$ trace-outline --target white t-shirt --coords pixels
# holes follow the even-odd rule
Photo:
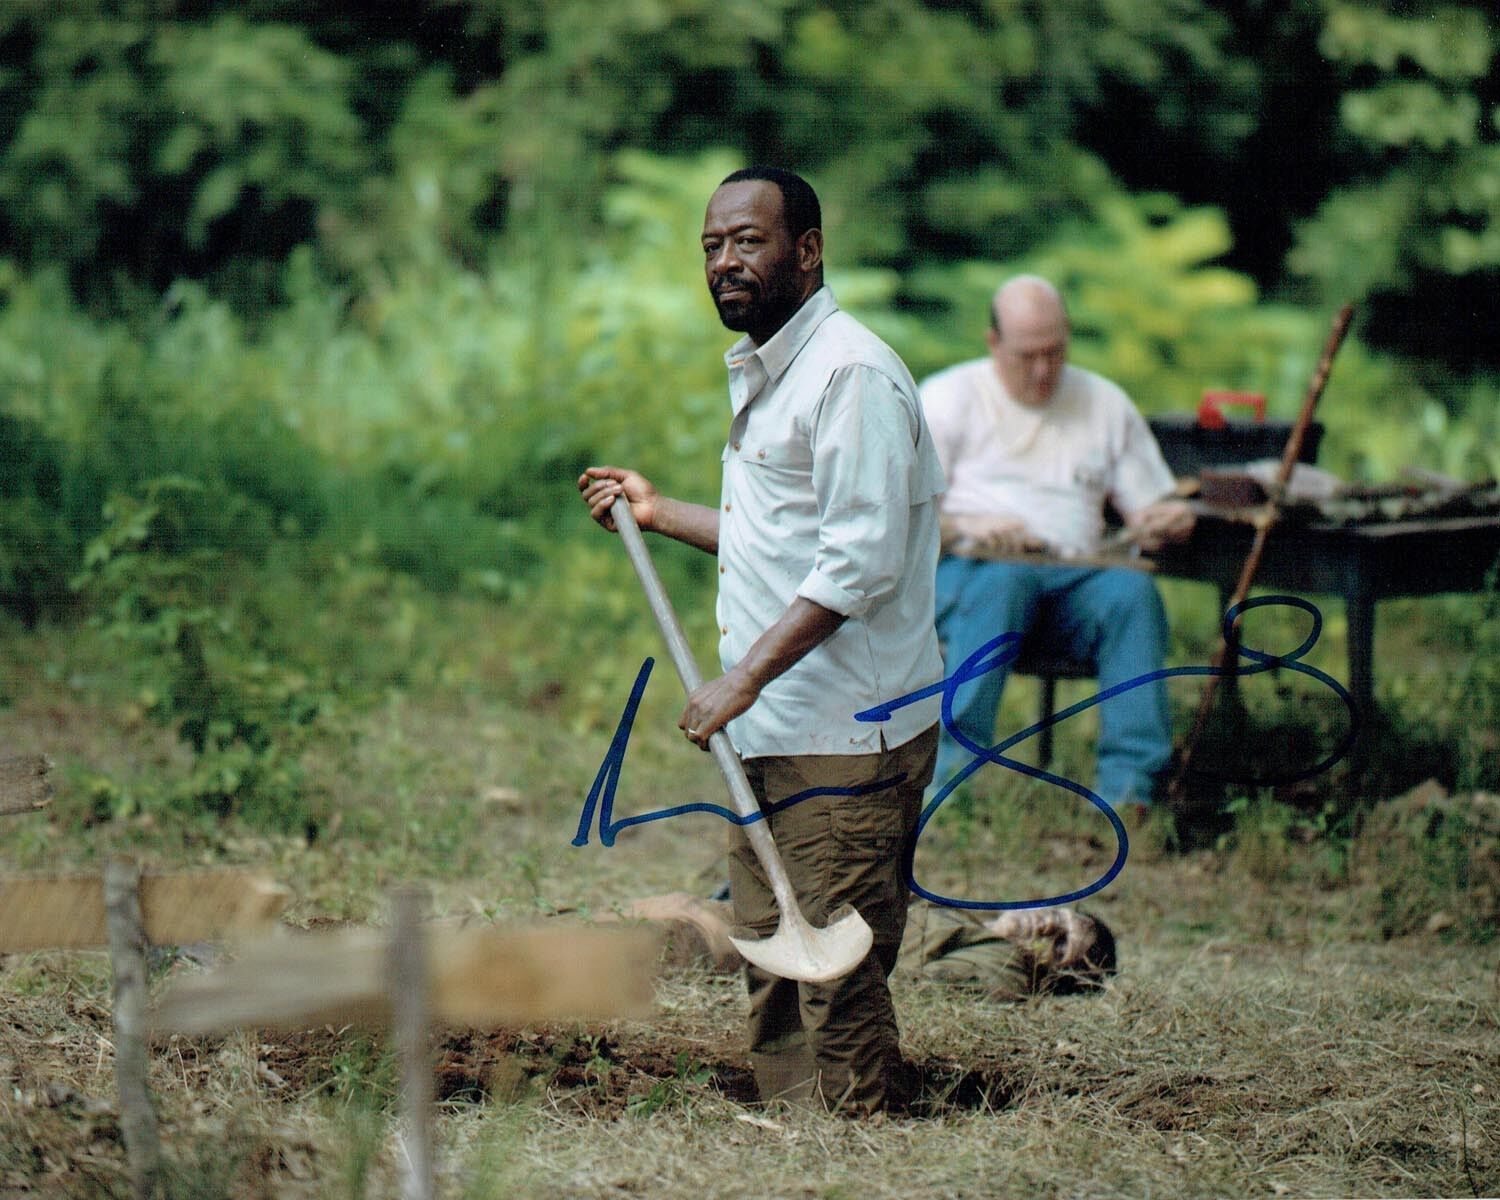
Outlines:
[[[928,378],[919,388],[927,419],[949,486],[941,501],[941,512],[951,515],[983,514],[1012,516],[1024,522],[1029,531],[1064,558],[1097,553],[1103,529],[1103,503],[1108,500],[1125,516],[1167,496],[1175,482],[1143,417],[1117,385],[1087,370],[1067,364],[1052,399],[1039,408],[1018,403],[1007,392],[990,357],[984,357],[954,366]]]

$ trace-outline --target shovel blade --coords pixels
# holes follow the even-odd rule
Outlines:
[[[826,928],[812,927],[797,911],[783,911],[776,933],[765,939],[731,937],[730,941],[747,961],[778,977],[807,982],[826,982],[838,979],[852,971],[867,955],[873,943],[873,933],[865,920],[854,908],[846,906]]]

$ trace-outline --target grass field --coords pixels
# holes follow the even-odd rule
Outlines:
[[[907,1051],[925,1083],[917,1115],[858,1121],[750,1105],[739,981],[688,968],[664,972],[650,1020],[593,1026],[443,1032],[439,1052],[441,1194],[466,1197],[1352,1196],[1475,1196],[1500,1194],[1500,996],[1495,801],[1430,788],[1374,810],[1356,836],[1334,836],[1266,796],[1250,796],[1235,829],[1190,850],[1165,846],[1161,828],[1148,829],[1117,881],[1086,904],[1117,931],[1122,971],[1105,993],[1007,1004],[898,975],[894,985]],[[487,920],[539,920],[562,908],[596,913],[653,891],[711,891],[722,875],[716,820],[698,815],[628,830],[613,848],[568,844],[630,679],[596,703],[602,717],[586,722],[543,688],[524,699],[472,684],[391,689],[343,714],[340,736],[309,752],[307,774],[319,798],[307,831],[272,835],[233,819],[183,819],[155,809],[100,811],[98,777],[140,789],[185,767],[181,743],[147,720],[86,630],[0,631],[0,747],[43,750],[57,762],[59,794],[51,812],[5,819],[0,866],[12,871],[87,866],[120,851],[154,864],[263,863],[294,890],[291,924],[383,920],[386,889],[413,879],[429,885],[436,913]],[[177,1197],[354,1197],[398,1194],[392,1135],[394,1067],[380,1037],[325,1027],[300,1033],[160,1039],[151,1070]],[[113,1087],[108,963],[103,954],[47,952],[0,959],[0,1197],[128,1195]],[[995,788],[968,816],[943,814],[921,852],[923,882],[1007,898],[1075,888],[1101,872],[1114,852],[1105,822],[1032,790]],[[633,738],[619,797],[621,813],[720,796],[711,763],[675,735],[671,685],[655,679]],[[478,646],[492,633],[478,608],[446,614]],[[1087,776],[1085,739],[1060,737],[1061,769]],[[1030,689],[1017,686],[1006,719],[1029,718]],[[163,959],[154,982],[198,967]]]

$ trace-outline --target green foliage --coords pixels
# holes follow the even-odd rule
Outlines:
[[[44,434],[35,422],[0,413],[0,605],[13,608],[32,623],[43,610],[57,611],[67,596],[67,582],[77,555],[76,535],[61,511],[64,447]]]
[[[898,343],[919,375],[958,359],[983,354],[990,299],[1000,281],[1026,270],[1056,281],[1067,298],[1073,327],[1072,358],[1120,383],[1145,412],[1190,411],[1206,389],[1228,389],[1266,393],[1271,415],[1291,419],[1298,411],[1328,328],[1318,312],[1262,303],[1252,279],[1218,264],[1231,241],[1224,214],[1212,208],[1188,209],[1167,195],[1101,201],[1098,223],[1067,229],[1028,256],[1004,263],[977,261],[916,271],[909,277],[908,290],[926,304],[945,305],[950,319]],[[1410,428],[1403,423],[1387,424],[1362,401],[1346,408],[1344,399],[1374,393],[1395,401],[1403,397],[1393,363],[1373,358],[1352,341],[1341,353],[1321,418],[1332,429],[1350,429],[1349,438],[1328,437],[1331,452],[1323,457],[1335,471],[1369,472],[1373,451],[1383,451],[1389,433],[1397,464],[1410,464]]]
[[[888,338],[920,375],[982,352],[986,303],[997,282],[1019,269],[1052,275],[1069,296],[1077,360],[1119,380],[1148,412],[1189,409],[1210,386],[1265,391],[1277,416],[1296,411],[1330,313],[1296,306],[1231,264],[1264,230],[1246,229],[1243,204],[1206,165],[1201,187],[1168,158],[1223,167],[1270,138],[1260,86],[1278,84],[1269,52],[1320,20],[1335,69],[1306,102],[1345,122],[1345,193],[1310,188],[1305,209],[1354,197],[1344,222],[1307,225],[1300,247],[1393,289],[1413,255],[1407,232],[1347,251],[1339,239],[1370,220],[1403,221],[1493,146],[1484,108],[1492,37],[1473,6],[1447,6],[1425,22],[1345,0],[1274,19],[1255,7],[1075,0],[1049,5],[734,3],[518,4],[511,0],[432,0],[401,21],[282,5],[9,7],[0,32],[0,184],[16,261],[0,261],[0,596],[24,615],[43,615],[90,540],[104,536],[87,595],[129,639],[167,719],[218,774],[195,785],[219,808],[269,745],[300,745],[273,663],[305,662],[310,692],[466,684],[487,677],[586,730],[614,722],[624,683],[658,643],[623,553],[588,523],[573,482],[591,461],[636,465],[672,494],[711,501],[724,425],[722,330],[705,293],[694,247],[705,200],[719,177],[754,157],[805,169],[824,197],[831,281],[842,303]],[[1497,469],[1495,380],[1400,361],[1353,340],[1342,350],[1323,409],[1326,466],[1355,477],[1385,479],[1411,464],[1468,477]],[[423,590],[466,593],[504,606],[492,643],[444,659]],[[712,662],[712,560],[668,545],[657,555],[702,660]],[[197,481],[147,523],[182,521],[180,545],[135,543],[117,497],[148,508],[167,477]],[[210,580],[217,573],[245,590],[234,600]],[[1443,219],[1482,238],[1483,221]]]
[[[1494,291],[1500,270],[1500,114],[1493,104],[1497,57],[1494,27],[1479,7],[1437,4],[1418,11],[1374,0],[1327,0],[1320,47],[1339,68],[1346,86],[1338,106],[1350,173],[1302,228],[1288,264],[1294,272],[1315,279],[1327,295],[1356,301],[1376,293],[1404,297],[1403,312],[1417,313],[1425,302],[1451,312],[1439,292],[1454,279],[1469,277],[1477,289]]]
[[[282,24],[249,24],[237,16],[224,14],[203,25],[171,24],[159,29],[152,46],[153,65],[159,70],[162,106],[181,115],[156,148],[155,165],[163,179],[173,181],[190,197],[184,234],[189,247],[202,247],[212,225],[241,204],[247,192],[256,191],[259,203],[272,212],[297,198],[322,199],[330,195],[330,183],[353,180],[364,163],[362,130],[348,103],[351,65],[315,46],[304,32]]]
[[[671,1077],[655,1079],[645,1094],[633,1097],[626,1105],[626,1115],[641,1118],[664,1112],[675,1114],[690,1110],[696,1093],[700,1092],[712,1078],[712,1071],[694,1059],[684,1050],[675,1055],[674,1073]]]
[[[364,269],[436,232],[432,245],[472,257],[501,215],[517,230],[595,220],[611,153],[622,147],[667,147],[683,155],[731,144],[808,169],[830,194],[829,224],[851,256],[909,262],[915,240],[931,236],[978,253],[1009,254],[1036,240],[1059,215],[1091,211],[1092,155],[1073,143],[1094,114],[1128,95],[1163,126],[1223,151],[1243,141],[1255,69],[1233,52],[1230,22],[1196,1],[1063,0],[1040,9],[1013,4],[963,9],[911,0],[831,7],[802,0],[721,3],[675,0],[600,5],[574,0],[539,6],[507,0],[425,0],[401,23],[311,9],[214,3],[162,13],[88,5],[60,17],[37,5],[14,5],[0,24],[0,86],[16,115],[0,133],[0,186],[31,262],[61,260],[93,288],[112,287],[115,267],[159,289],[181,274],[217,277],[253,301],[273,296],[267,267],[316,234],[338,262]]]
[[[105,510],[109,525],[88,547],[79,584],[100,607],[105,629],[134,650],[149,671],[140,702],[150,716],[174,729],[196,754],[195,766],[187,779],[165,786],[160,795],[131,797],[106,787],[99,796],[119,817],[135,806],[171,806],[187,812],[240,813],[266,826],[288,829],[304,826],[309,816],[298,755],[329,700],[306,675],[265,655],[236,619],[234,594],[247,576],[244,531],[252,512],[243,498],[179,476],[151,482],[140,496],[117,496]]]
[[[122,14],[89,5],[64,17],[12,11],[3,21],[10,47],[30,46],[31,54],[10,73],[23,114],[0,158],[0,192],[34,262],[60,261],[95,286],[113,286],[111,262],[152,287],[164,287],[182,272],[222,269],[237,286],[265,287],[267,267],[312,233],[317,210],[349,203],[369,159],[362,128],[350,105],[351,66],[290,25],[248,21],[229,13],[195,21]]]
[[[340,1176],[344,1194],[356,1200],[366,1196],[370,1173],[378,1160],[381,1142],[387,1130],[385,1113],[396,1095],[396,1067],[394,1054],[382,1049],[369,1035],[357,1035],[347,1040],[331,1060],[329,1076],[323,1083],[330,1101],[337,1109],[343,1134],[341,1140],[342,1158]]]
[[[1486,589],[1477,599],[1467,667],[1455,682],[1452,699],[1452,711],[1463,713],[1461,749],[1457,786],[1462,791],[1484,790],[1500,794],[1500,558],[1496,559],[1486,574]]]

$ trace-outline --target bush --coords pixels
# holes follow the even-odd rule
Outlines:
[[[331,699],[313,675],[271,658],[244,627],[236,601],[264,544],[255,530],[266,518],[245,497],[174,475],[151,481],[140,494],[117,496],[106,507],[107,527],[88,547],[79,584],[99,610],[96,620],[132,651],[145,676],[140,700],[150,717],[172,728],[196,755],[188,778],[167,784],[154,796],[127,797],[107,785],[97,791],[100,801],[113,807],[168,807],[189,813],[240,814],[257,824],[285,830],[304,828],[312,818],[298,757]]]
[[[65,454],[63,447],[41,430],[37,423],[0,413],[0,605],[12,610],[30,625],[45,611],[60,611],[69,599],[67,582],[77,562],[78,540],[61,507]]]

